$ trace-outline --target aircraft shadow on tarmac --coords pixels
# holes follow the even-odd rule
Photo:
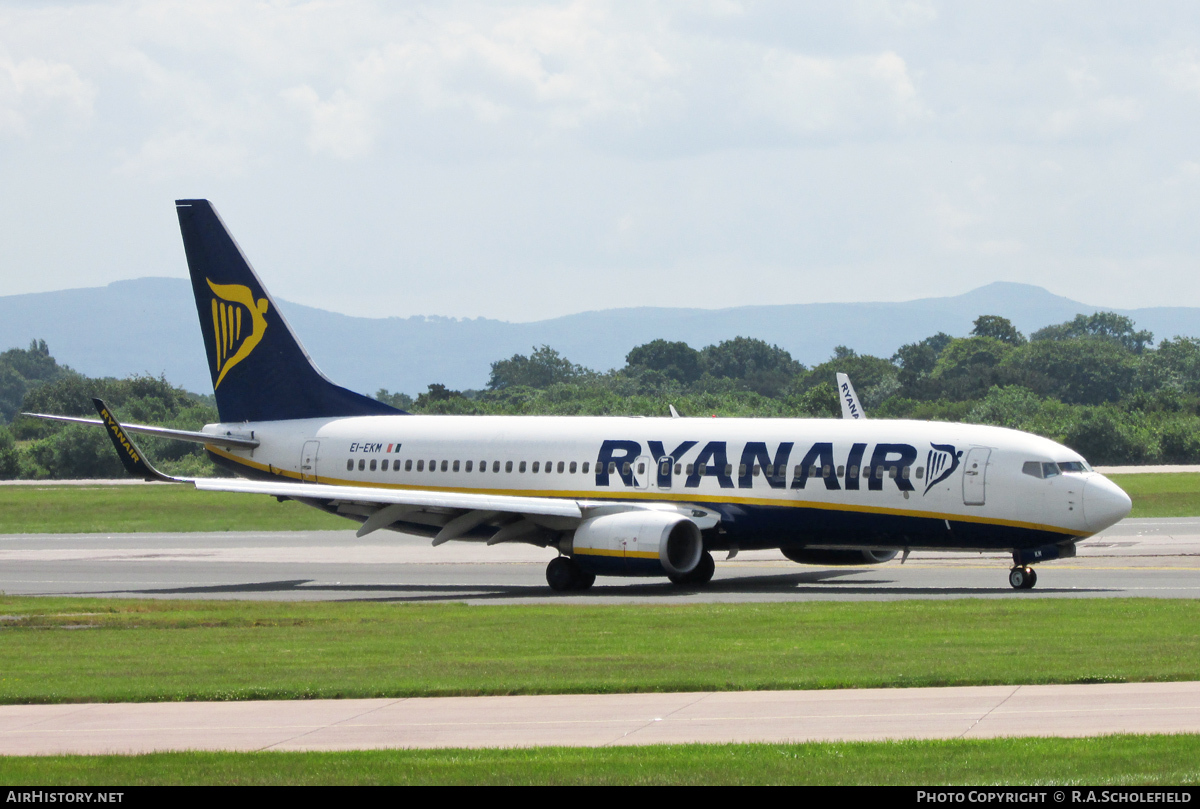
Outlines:
[[[998,592],[1024,595],[1004,585],[986,589],[955,587],[898,587],[890,580],[858,578],[851,582],[839,580],[858,571],[824,570],[775,575],[741,576],[715,579],[702,587],[679,586],[659,580],[631,583],[626,579],[614,584],[598,584],[586,591],[554,592],[544,585],[415,584],[400,583],[380,584],[321,584],[311,578],[231,584],[81,593],[76,595],[211,596],[245,594],[293,594],[323,600],[402,602],[454,602],[468,598],[475,601],[525,599],[624,598],[635,597],[669,600],[697,595],[856,596],[869,597],[920,596],[976,596]],[[1039,594],[1070,593],[1074,595],[1111,592],[1109,588],[1043,588],[1037,589]]]

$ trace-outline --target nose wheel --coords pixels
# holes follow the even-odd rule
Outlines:
[[[1037,575],[1034,569],[1030,566],[1015,566],[1010,570],[1009,577],[1009,583],[1015,589],[1022,589],[1026,590],[1031,589],[1035,586],[1037,579]]]

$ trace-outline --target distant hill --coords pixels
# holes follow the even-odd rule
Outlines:
[[[829,303],[739,307],[715,310],[646,307],[586,312],[532,323],[428,317],[374,319],[354,317],[282,301],[279,306],[320,368],[339,384],[370,394],[381,388],[417,394],[436,381],[456,389],[484,387],[493,362],[547,343],[572,361],[599,370],[623,366],[626,353],[633,347],[657,338],[684,341],[697,348],[737,336],[756,337],[781,346],[808,366],[828,359],[836,345],[846,345],[861,353],[890,357],[898,347],[942,331],[957,336],[967,335],[979,314],[1007,316],[1024,333],[1100,310],[1030,285],[997,282],[959,296],[890,303]],[[183,279],[144,278],[101,287],[0,297],[0,350],[28,346],[31,339],[46,339],[54,358],[88,375],[122,377],[134,373],[164,374],[173,383],[202,393],[212,391],[189,282]],[[1161,338],[1200,335],[1200,308],[1161,307],[1118,311]]]

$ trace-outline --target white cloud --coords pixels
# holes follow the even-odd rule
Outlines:
[[[761,73],[751,79],[750,106],[768,117],[777,119],[793,132],[805,135],[816,134],[854,136],[865,130],[889,129],[921,116],[923,111],[904,60],[892,52],[871,56],[858,56],[842,59],[816,58],[794,53],[769,52],[763,56]]]
[[[31,135],[31,127],[40,120],[56,126],[66,122],[76,125],[85,124],[92,116],[95,90],[90,83],[83,80],[71,65],[41,58],[28,58],[18,62],[0,58],[0,132],[8,131],[20,135]]]

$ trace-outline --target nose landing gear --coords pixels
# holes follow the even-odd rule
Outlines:
[[[1009,583],[1015,589],[1031,589],[1035,586],[1037,579],[1037,575],[1034,569],[1030,566],[1015,566],[1010,570],[1009,577]]]

